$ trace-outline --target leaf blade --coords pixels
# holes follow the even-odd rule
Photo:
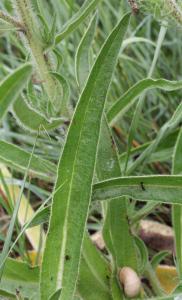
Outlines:
[[[168,203],[181,204],[182,200],[181,201],[182,183],[182,176],[166,175],[158,175],[156,176],[136,176],[115,178],[95,184],[94,187],[93,200],[107,200],[116,198],[125,195],[141,201],[155,201],[159,203]]]
[[[177,90],[182,88],[182,81],[171,81],[163,79],[154,79],[148,78],[150,79],[144,79],[138,82],[122,95],[113,105],[108,111],[107,114],[107,118],[109,123],[114,123],[118,116],[120,116],[127,110],[128,110],[138,97],[145,91],[147,91],[151,89],[158,88],[162,90],[168,91],[172,91]]]
[[[56,44],[60,43],[65,37],[77,28],[84,19],[95,9],[97,5],[100,0],[95,0],[89,1],[91,0],[86,0],[78,12],[63,26],[62,30],[56,37]]]
[[[25,171],[27,167],[29,159],[30,159],[31,153],[26,151],[15,145],[5,141],[1,140],[0,143],[0,161],[4,163],[9,166],[22,171]],[[29,171],[30,172],[35,176],[39,176],[45,179],[49,177],[48,174],[54,177],[56,175],[55,172],[55,165],[50,162],[39,157],[34,154],[33,153]]]
[[[100,129],[100,123],[104,107],[104,104],[107,92],[116,63],[122,41],[129,23],[130,14],[126,14],[112,32],[105,43],[93,67],[86,85],[78,103],[73,119],[68,132],[67,138],[60,161],[58,171],[58,175],[56,188],[65,183],[61,192],[55,194],[52,207],[52,213],[49,230],[48,237],[44,254],[41,277],[41,290],[42,300],[46,298],[62,287],[60,300],[64,300],[72,299],[75,289],[76,280],[77,281],[81,247],[88,210],[95,163]],[[52,247],[57,254],[52,256]],[[63,199],[60,204],[59,198]],[[56,239],[59,235],[59,240]]]
[[[32,65],[27,63],[17,69],[11,74],[6,77],[3,82],[0,83],[0,120],[3,118],[7,111],[9,107],[16,99],[23,89],[26,83],[30,77],[32,70]]]
[[[181,281],[182,275],[182,229],[182,206],[180,205],[174,205],[172,209],[172,217],[173,225],[175,236],[176,253],[177,261],[177,269],[179,276],[180,281]],[[178,136],[175,147],[174,148],[173,160],[172,169],[172,174],[180,174],[182,171],[182,162],[181,158],[182,148],[182,129],[181,129]]]

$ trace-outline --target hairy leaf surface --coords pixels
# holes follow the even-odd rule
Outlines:
[[[77,106],[70,126],[65,144],[58,168],[58,173],[56,189],[64,183],[63,188],[54,195],[52,207],[50,225],[43,259],[41,279],[41,294],[42,300],[46,299],[62,287],[60,300],[68,300],[73,298],[77,282],[83,237],[89,208],[94,170],[95,163],[100,130],[100,125],[105,103],[107,92],[116,63],[123,38],[129,22],[129,15],[127,13],[111,33],[103,47],[92,69],[86,85]]]
[[[9,108],[17,98],[22,91],[25,86],[25,85],[30,78],[32,72],[32,68],[31,64],[25,64],[6,77],[0,84],[0,121],[4,116]]]

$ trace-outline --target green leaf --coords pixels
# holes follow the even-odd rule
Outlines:
[[[162,251],[161,251],[152,257],[151,264],[154,270],[157,268],[157,267],[161,262],[163,260],[167,257],[165,256],[169,256],[170,254],[170,252],[166,250]]]
[[[122,41],[129,22],[129,15],[127,13],[111,33],[104,45],[93,67],[84,90],[77,105],[73,119],[69,129],[66,141],[60,161],[58,169],[58,175],[56,188],[65,183],[61,191],[56,193],[53,200],[50,224],[43,260],[41,278],[41,294],[42,300],[46,299],[57,290],[62,288],[60,300],[67,300],[73,297],[78,276],[80,258],[83,236],[89,207],[96,156],[100,130],[100,125],[105,103],[107,92],[117,60]]]
[[[147,91],[143,92],[139,98],[135,110],[131,123],[129,130],[128,136],[127,147],[127,156],[124,169],[124,173],[126,176],[126,171],[128,166],[128,162],[130,154],[130,151],[132,146],[132,142],[137,129],[142,112],[142,108],[143,108],[146,96],[146,92]],[[160,52],[166,33],[167,29],[167,25],[165,21],[163,22],[165,23],[162,22],[158,36],[157,42],[153,58],[151,65],[149,69],[147,77],[150,78],[152,77],[158,60],[159,58]]]
[[[86,0],[82,6],[76,14],[63,26],[62,30],[56,37],[56,44],[58,44],[60,42],[78,27],[85,19],[96,7],[98,4],[100,0]]]
[[[153,201],[150,202],[146,204],[141,208],[139,208],[136,212],[132,210],[129,215],[131,223],[131,224],[135,224],[136,223],[147,216],[148,215],[159,205],[155,202],[151,202]]]
[[[87,298],[87,300],[92,300],[94,296],[101,300],[107,300],[105,299],[111,300],[111,294],[110,296],[109,286],[110,270],[109,265],[107,262],[93,244],[87,234],[85,234],[82,251],[82,255],[80,264],[80,268],[78,284],[77,288],[80,294],[83,298]],[[28,228],[42,224],[49,221],[50,213],[50,205],[41,210],[32,220],[28,225],[27,229]]]
[[[138,254],[140,259],[139,268],[140,274],[143,274],[145,270],[148,263],[149,258],[148,255],[148,251],[146,246],[142,239],[138,238],[140,237],[135,236],[135,242],[138,250]]]
[[[107,118],[109,123],[114,123],[118,117],[119,117],[125,113],[134,103],[143,92],[151,89],[158,88],[162,90],[168,91],[172,91],[177,90],[182,88],[182,81],[171,81],[163,79],[144,79],[138,82],[122,95],[113,105],[108,111],[107,114]]]
[[[118,198],[113,201],[108,202],[106,207],[104,207],[105,213],[105,219],[103,231],[103,236],[105,240],[107,247],[112,255],[116,269],[119,267],[129,266],[137,271],[137,262],[135,254],[134,241],[130,232],[127,216],[127,210],[128,202],[126,199],[122,199]],[[97,158],[96,171],[98,179],[101,180],[108,179],[112,177],[116,177],[121,175],[121,172],[118,158],[117,149],[107,123],[106,118],[104,118],[102,122],[101,130],[101,134],[98,152]]]
[[[46,223],[49,221],[51,207],[52,206],[48,205],[37,212],[32,219],[31,222],[30,221],[27,225],[27,228],[29,228],[39,225]]]
[[[11,167],[24,172],[27,168],[28,163],[31,156],[31,153],[28,152],[24,150],[17,146],[5,141],[0,141],[0,161]],[[55,177],[55,165],[50,162],[39,157],[34,154],[33,153],[29,170],[33,176],[37,176],[41,178],[48,179],[50,180],[50,177]]]
[[[1,299],[6,300],[4,299],[11,300],[17,300],[17,297],[14,295],[9,293],[2,290],[0,290],[0,300]],[[1,297],[2,295],[3,297],[2,299]]]
[[[33,145],[32,152],[30,158],[28,162],[27,168],[24,175],[23,181],[21,185],[21,188],[18,193],[16,198],[17,198],[14,204],[14,207],[12,215],[10,221],[8,229],[6,235],[6,237],[0,257],[0,279],[1,279],[3,274],[5,263],[8,257],[9,251],[9,250],[11,247],[11,243],[13,235],[17,217],[21,202],[21,200],[27,177],[33,153],[34,153],[36,141],[35,139],[34,147]]]
[[[30,78],[32,71],[32,66],[29,64],[24,64],[24,65],[14,71],[3,80],[0,84],[0,121],[4,117],[9,108],[17,98],[22,91],[25,86],[25,85]]]
[[[62,93],[61,106],[62,114],[65,115],[67,114],[68,107],[68,103],[70,95],[70,88],[68,83],[66,79],[60,74],[56,72],[51,72],[52,75],[57,79],[60,84],[62,88]]]
[[[49,299],[50,300],[59,300],[59,298],[61,294],[61,289],[60,289],[54,293]]]
[[[181,102],[175,111],[172,116],[160,129],[155,140],[148,146],[134,163],[128,168],[127,175],[133,172],[137,167],[143,163],[147,162],[150,156],[156,149],[162,140],[164,140],[178,125],[181,121],[182,115],[182,102]]]
[[[85,234],[82,252],[82,257],[80,267],[78,285],[78,289],[79,293],[84,299],[91,300],[95,298],[100,300],[111,299],[111,296],[109,288],[111,273],[109,265],[103,257],[102,255],[91,242],[87,234]],[[81,91],[83,87],[89,74],[90,69],[89,58],[89,53],[95,30],[97,19],[97,14],[92,19],[78,47],[76,58],[76,72],[78,84]]]
[[[91,20],[91,21],[86,31],[81,40],[76,53],[76,64],[75,62],[76,78],[81,91],[83,87],[88,77],[90,69],[89,58],[89,53],[91,45],[93,40],[97,22],[97,14],[95,14]]]
[[[118,204],[114,203],[110,209],[110,204],[108,204],[107,214],[106,221],[104,226],[105,232],[104,236],[107,247],[110,251],[114,257],[114,260],[118,261],[118,254],[122,259],[123,263],[126,257],[125,257],[124,253],[129,253],[129,251],[126,252],[123,247],[120,247],[123,241],[122,237],[125,237],[125,241],[127,241],[127,246],[131,246],[131,252],[132,254],[133,247],[132,240],[131,242],[129,231],[129,229],[127,233],[128,225],[126,215],[126,208],[125,204],[120,201]],[[120,169],[117,156],[114,149],[110,147],[110,139],[112,138],[106,120],[102,123],[101,132],[101,136],[99,146],[97,162],[97,175],[100,180],[106,178],[108,178],[113,175],[116,170],[116,175],[120,175]],[[85,81],[88,76],[90,66],[89,63],[89,51],[94,35],[96,23],[96,16],[94,16],[90,23],[88,28],[86,32],[81,41],[77,51],[76,60],[76,67],[77,81],[81,89],[84,85]],[[116,292],[112,296],[117,295],[121,299],[121,292],[117,282],[115,274],[110,276],[109,282],[112,287],[112,293]],[[127,260],[128,264],[135,268],[136,268],[136,264],[133,265],[132,263],[134,256],[130,255]],[[120,235],[120,226],[123,230],[123,225],[126,230],[124,235]],[[111,214],[114,219],[119,222],[109,222]],[[106,167],[111,160],[114,162],[111,167]],[[98,269],[98,263],[97,267],[93,261],[93,265],[95,269]],[[114,245],[116,249],[113,249],[112,241],[116,244]],[[120,244],[118,248],[116,246],[118,240]],[[100,299],[101,295],[94,296]],[[119,238],[115,236],[119,233]],[[110,230],[107,227],[111,225]],[[92,295],[91,292],[86,295]],[[122,214],[123,218],[119,218]],[[92,278],[89,278],[90,282],[91,282]],[[111,208],[113,208],[112,213],[111,212]],[[87,290],[90,286],[88,284]],[[110,233],[108,236],[108,230]],[[104,156],[103,153],[103,148],[104,150]],[[95,285],[98,284],[96,281]]]
[[[181,174],[182,172],[182,154],[181,156],[182,152],[182,128],[181,128],[178,135],[175,147],[174,146],[173,160],[172,173],[175,174]]]
[[[104,300],[111,300],[112,298],[110,293],[109,284],[111,273],[109,263],[103,258],[102,254],[98,251],[90,240],[87,234],[86,234],[84,239],[82,251],[82,257],[80,267],[79,277],[78,284],[78,291],[80,295],[83,299],[91,300],[95,299]]]
[[[122,51],[130,45],[136,43],[140,43],[138,44],[144,43],[149,44],[155,47],[156,47],[156,43],[153,42],[149,39],[147,39],[142,37],[132,36],[134,37],[130,37],[126,39],[125,39],[122,45],[121,51],[124,52]]]
[[[179,130],[178,128],[177,130],[176,130],[167,136],[162,139],[160,143],[155,150],[155,151],[151,153],[150,157],[147,158],[147,162],[149,163],[156,162],[160,161],[160,162],[164,161],[168,161],[172,157],[174,145],[175,145],[177,136],[178,136]],[[130,154],[129,166],[131,165],[136,158],[138,156],[142,154],[142,152],[154,142],[152,141],[143,144],[137,147],[131,149]],[[121,168],[124,169],[124,165],[126,160],[127,154],[127,152],[125,152],[120,155],[120,160]]]
[[[20,125],[21,126],[26,129],[33,132],[38,130],[41,131],[48,130],[46,131],[52,130],[58,127],[62,124],[64,123],[65,119],[60,118],[58,119],[54,119],[48,120],[39,112],[34,110],[28,105],[23,97],[19,97],[14,103],[12,111],[15,118]]]
[[[180,282],[182,279],[182,205],[174,205],[173,207],[172,214],[173,226],[175,234],[176,256],[177,258],[177,268],[179,276]],[[172,174],[180,174],[182,171],[182,129],[181,129],[178,136],[176,144],[174,149],[173,160],[172,170]]]
[[[144,201],[155,201],[158,203],[182,204],[181,194],[182,196],[182,176],[164,175],[157,175],[155,176],[148,176],[126,177],[116,178],[101,182],[95,184],[93,189],[94,191],[93,196],[93,200],[107,200],[120,197],[126,195],[134,199]]]
[[[11,31],[15,31],[18,29],[16,28],[11,24],[7,22],[0,20],[0,36],[2,36],[6,33]]]
[[[39,269],[38,267],[34,268],[31,268],[28,264],[12,259],[8,258],[6,261],[4,269],[2,278],[0,284],[0,295],[4,293],[8,293],[12,295],[16,296],[17,292],[18,291],[19,291],[21,296],[24,297],[34,300],[38,300],[39,298]],[[6,299],[10,299],[12,298],[8,298]],[[13,298],[16,299],[16,297]]]

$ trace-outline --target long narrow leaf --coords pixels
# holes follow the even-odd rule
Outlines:
[[[115,28],[104,45],[93,67],[86,85],[78,103],[72,122],[69,129],[67,138],[59,164],[58,171],[58,176],[56,186],[57,187],[65,183],[62,190],[55,194],[53,201],[50,224],[43,260],[41,278],[41,294],[42,300],[46,299],[62,287],[60,299],[65,300],[72,299],[75,291],[78,274],[82,243],[90,200],[93,176],[95,163],[100,130],[100,125],[107,92],[116,63],[123,38],[129,22],[129,16],[127,13]]]
[[[31,155],[32,154],[24,150],[19,147],[5,141],[0,141],[0,161],[11,167],[12,167],[18,170],[25,171],[27,168],[28,162],[30,158]],[[32,175],[44,178],[44,179],[48,178],[47,179],[51,176],[56,176],[55,171],[55,167],[52,163],[37,156],[33,154],[29,170],[32,174]]]
[[[113,105],[109,110],[107,113],[108,123],[113,123],[117,117],[121,116],[121,115],[128,110],[142,93],[151,89],[158,88],[165,91],[173,91],[175,90],[182,89],[182,81],[171,81],[163,79],[144,79],[138,82],[122,95]]]
[[[93,40],[96,27],[97,19],[97,15],[94,15],[83,37],[80,42],[76,55],[76,67],[75,65],[76,75],[77,81],[81,91],[88,77],[90,68],[89,61],[89,53],[91,45]]]
[[[85,234],[82,251],[82,256],[80,266],[78,285],[77,289],[79,293],[84,299],[86,298],[91,300],[94,298],[101,299],[99,300],[111,299],[110,286],[109,288],[110,282],[111,272],[109,267],[109,263],[104,259],[102,254],[98,251],[91,241],[87,233]],[[81,91],[89,75],[90,69],[89,57],[91,45],[94,37],[95,30],[97,19],[97,15],[94,15],[78,47],[76,58],[75,69],[77,77],[78,84]],[[102,127],[101,129],[101,137],[102,135]]]
[[[0,283],[0,299],[4,292],[5,293],[9,293],[15,296],[14,297],[13,299],[17,299],[16,296],[18,292],[21,297],[31,298],[33,300],[38,300],[39,298],[39,283],[38,285],[39,277],[39,268],[37,267],[33,269],[28,264],[12,259],[8,258],[5,265],[2,279]],[[6,299],[12,299],[7,297]]]
[[[175,235],[176,252],[177,260],[177,266],[180,282],[182,279],[182,205],[174,205],[173,208],[172,212],[173,220],[173,224]],[[172,174],[178,174],[182,173],[182,129],[181,129],[178,136],[176,144],[174,150],[173,159],[173,163]],[[182,200],[182,195],[181,198]]]
[[[81,296],[85,299],[90,300],[94,299],[105,300],[111,300],[112,298],[110,292],[109,283],[111,274],[110,269],[109,263],[104,259],[102,255],[99,251],[95,249],[95,247],[92,243],[87,235],[86,235],[84,239],[82,253],[82,257],[80,267],[78,286],[78,291]]]
[[[156,176],[148,176],[128,177],[124,177],[112,179],[98,183],[94,185],[94,189],[93,200],[107,200],[119,197],[126,195],[138,200],[145,201],[155,201],[159,203],[180,204],[182,203],[181,192],[182,194],[182,176],[177,176],[160,175]]]
[[[32,154],[30,157],[28,162],[26,171],[24,176],[22,185],[16,200],[15,201],[14,209],[12,215],[10,223],[8,229],[4,245],[3,244],[3,249],[0,258],[0,279],[2,276],[4,267],[4,263],[6,259],[10,247],[14,229],[16,222],[17,217],[21,203],[23,193],[25,185],[25,182],[28,174],[29,166],[30,168],[31,159],[35,149],[36,139],[32,150]]]
[[[137,259],[136,255],[135,250],[134,240],[131,234],[129,227],[127,215],[127,210],[128,202],[126,199],[122,199],[119,197],[113,201],[108,201],[104,207],[105,215],[105,220],[103,230],[103,235],[106,245],[112,256],[114,264],[113,277],[116,280],[117,276],[117,271],[119,267],[121,268],[127,265],[136,271],[137,271]],[[101,135],[98,152],[96,168],[98,180],[108,179],[115,176],[121,176],[121,172],[117,153],[117,149],[107,123],[106,118],[104,118],[102,122],[101,131]],[[122,298],[122,293],[118,286],[119,291],[117,298],[116,298],[116,294],[114,299],[123,299]],[[114,288],[117,289],[117,280]]]
[[[126,173],[128,175],[132,173],[137,167],[143,163],[148,161],[148,159],[153,152],[155,152],[156,149],[161,141],[173,131],[178,125],[181,121],[182,117],[182,101],[178,106],[171,118],[171,119],[164,124],[160,129],[155,140],[147,147],[139,157],[128,169]]]
[[[24,128],[30,131],[36,131],[37,133],[37,130],[42,131],[46,130],[48,131],[54,129],[64,123],[65,119],[59,118],[61,119],[53,119],[49,121],[39,112],[32,109],[26,102],[23,97],[19,97],[14,103],[12,108],[12,112],[14,116],[18,123],[19,124]]]
[[[86,0],[82,6],[76,14],[66,23],[62,29],[62,30],[56,37],[56,44],[58,44],[62,40],[69,34],[75,30],[91,12],[95,9],[98,4],[100,0]]]
[[[0,83],[0,120],[3,118],[10,106],[17,98],[25,86],[26,83],[30,77],[32,72],[32,67],[30,64],[26,64],[17,69],[11,74],[6,77],[3,82]]]
[[[126,203],[122,201],[107,203],[105,222],[103,231],[106,245],[112,254],[116,266],[124,266],[124,263],[130,266],[134,269],[136,269],[136,261],[133,254],[134,245],[129,230],[126,214]],[[98,179],[103,180],[115,176],[121,175],[118,158],[116,152],[116,148],[113,142],[111,144],[112,138],[111,133],[109,130],[106,119],[104,117],[101,128],[101,134],[97,158],[96,171]],[[88,76],[90,67],[89,62],[89,53],[95,30],[96,22],[96,16],[94,16],[89,25],[78,47],[76,58],[76,68],[77,80],[81,89],[83,87]],[[85,261],[85,272],[88,269],[86,279],[89,275],[89,283],[93,282],[91,275],[96,273],[101,266],[95,260],[92,263],[92,268],[94,268],[94,272],[89,271],[90,265]],[[110,278],[109,282],[111,286],[114,284],[117,295],[121,299],[121,292],[116,279],[115,269],[113,274]],[[95,290],[94,298],[101,299],[101,296],[95,291],[101,290],[101,287],[93,290]],[[93,250],[88,259],[93,256],[98,256],[95,250],[91,247]],[[82,276],[83,283],[79,288],[84,291],[84,276]],[[98,285],[100,279],[96,277],[95,285]],[[126,234],[120,234],[124,228]],[[86,289],[92,288],[88,283]],[[90,291],[88,294],[92,297],[92,293]],[[122,244],[126,244],[123,249]],[[112,220],[116,220],[116,222],[112,222]],[[120,245],[116,245],[118,241]],[[85,250],[83,245],[83,251]],[[112,283],[110,281],[116,281]]]

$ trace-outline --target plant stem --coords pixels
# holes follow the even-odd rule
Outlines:
[[[150,263],[148,262],[147,266],[146,267],[145,274],[144,274],[148,279],[149,280],[153,290],[156,296],[164,296],[165,294],[161,286],[160,287],[160,283]]]
[[[53,107],[58,108],[59,103],[57,103],[59,86],[57,80],[49,73],[53,70],[53,66],[51,63],[50,57],[45,53],[43,44],[44,45],[38,24],[36,17],[33,12],[31,5],[30,0],[15,0],[15,6],[20,18],[22,23],[25,28],[24,40],[24,44],[29,47],[39,75],[40,79],[47,94],[50,102],[52,103]]]

